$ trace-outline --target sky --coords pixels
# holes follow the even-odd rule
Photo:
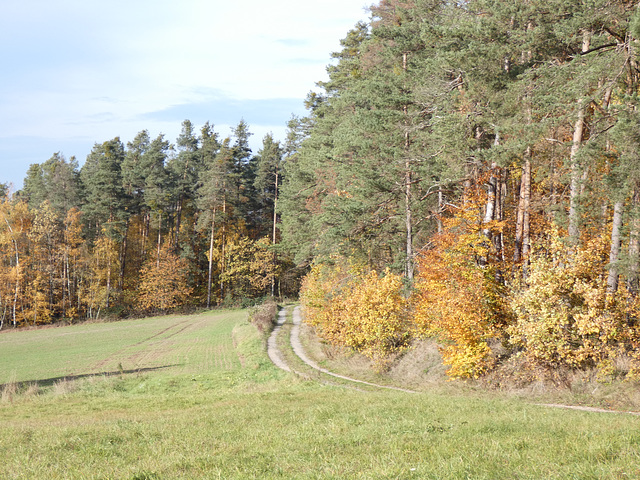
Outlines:
[[[208,120],[223,139],[244,118],[253,134],[250,145],[256,153],[265,134],[272,133],[276,139],[284,141],[287,121],[294,115],[305,115],[304,99],[318,81],[326,80],[326,68],[331,62],[331,53],[340,50],[340,41],[357,22],[370,18],[367,9],[372,0],[57,0],[1,0],[0,5],[0,183],[10,182],[19,190],[30,164],[44,162],[58,151],[68,159],[74,155],[81,165],[94,145],[118,137],[126,144],[144,129],[153,139],[161,133],[174,144],[184,120],[189,118],[197,130]]]

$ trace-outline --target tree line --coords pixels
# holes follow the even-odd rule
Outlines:
[[[175,145],[144,131],[125,146],[118,138],[95,146],[82,166],[59,155],[29,170],[23,190],[2,203],[0,295],[3,322],[39,323],[58,318],[96,317],[103,311],[128,313],[169,310],[185,304],[211,306],[236,299],[297,292],[298,280],[304,272],[301,295],[308,319],[327,340],[364,352],[381,365],[416,339],[437,335],[451,376],[472,378],[509,367],[532,375],[560,369],[593,368],[604,375],[640,376],[640,114],[638,110],[640,15],[636,2],[625,0],[528,0],[514,3],[495,0],[382,0],[371,7],[371,17],[348,32],[328,69],[328,77],[306,98],[307,116],[292,118],[284,146],[267,135],[257,156],[250,153],[248,126],[243,122],[223,141],[208,123],[197,134],[187,120]]]
[[[331,340],[382,358],[425,335],[438,335],[443,344],[443,354],[453,376],[479,376],[517,359],[535,368],[594,368],[610,373],[625,364],[625,374],[639,375],[638,293],[640,268],[640,117],[638,110],[640,15],[637,2],[622,0],[504,2],[495,0],[383,0],[371,8],[371,21],[358,23],[343,40],[319,92],[307,96],[309,115],[291,124],[301,138],[287,164],[281,202],[283,241],[297,262],[315,266],[302,291],[311,320]],[[365,287],[377,282],[379,295]]]
[[[185,120],[177,141],[173,145],[161,135],[153,139],[145,129],[126,145],[118,138],[95,144],[81,168],[75,158],[67,159],[58,152],[41,164],[33,164],[28,170],[22,190],[10,195],[5,187],[0,210],[0,324],[37,325],[57,321],[169,311],[178,307],[215,306],[268,295],[295,293],[298,274],[284,255],[277,255],[272,246],[279,241],[275,209],[281,166],[287,150],[269,133],[257,155],[252,153],[248,142],[251,134],[246,123],[242,120],[224,140],[208,122],[197,132],[189,120]]]

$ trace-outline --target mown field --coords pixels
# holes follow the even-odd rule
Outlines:
[[[535,405],[522,400],[438,391],[415,394],[394,391],[356,390],[302,379],[272,367],[264,351],[263,342],[242,311],[225,311],[182,317],[163,317],[131,321],[0,333],[0,383],[4,383],[0,412],[0,479],[135,479],[296,478],[319,479],[615,479],[640,478],[640,418],[629,415],[562,410]]]
[[[72,377],[99,374],[130,373],[154,369],[166,370],[172,374],[210,372],[214,370],[232,370],[241,366],[232,343],[228,341],[230,330],[246,317],[246,312],[240,310],[219,315],[203,314],[188,316],[169,316],[105,323],[90,323],[64,327],[56,327],[22,331],[5,331],[0,334],[0,383],[37,381],[42,384],[49,384],[63,377]]]

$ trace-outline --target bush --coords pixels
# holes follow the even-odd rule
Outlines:
[[[605,271],[608,260],[607,242],[600,237],[594,238],[581,247],[563,244],[556,229],[547,244],[532,256],[526,288],[514,288],[511,305],[518,321],[508,329],[512,344],[521,349],[523,354],[533,363],[550,368],[568,367],[581,369],[594,367],[602,374],[611,374],[616,368],[617,359],[628,355],[630,359],[629,375],[636,376],[640,373],[639,366],[638,341],[640,333],[634,321],[640,314],[638,299],[633,297],[622,287],[614,294],[608,292],[606,283],[601,272]]]
[[[249,319],[252,324],[255,325],[260,333],[265,336],[271,331],[276,322],[276,318],[278,313],[278,306],[272,299],[262,304],[253,308],[249,314]]]
[[[497,277],[497,267],[492,263],[493,247],[481,229],[488,227],[478,222],[478,212],[470,209],[456,213],[454,217],[445,220],[445,231],[435,238],[433,247],[421,255],[413,300],[416,337],[437,337],[443,344],[441,351],[444,363],[450,367],[447,373],[450,377],[477,378],[493,367],[496,356],[489,344],[500,345],[504,334],[504,326],[510,322],[509,312],[504,300],[505,293]]]
[[[411,339],[408,321],[408,301],[404,296],[402,278],[387,270],[382,277],[373,271],[365,272],[357,267],[345,268],[340,266],[332,267],[318,265],[314,267],[309,275],[305,278],[301,292],[301,301],[304,308],[307,323],[317,327],[321,336],[333,344],[349,347],[365,355],[381,366],[388,357],[406,347]]]

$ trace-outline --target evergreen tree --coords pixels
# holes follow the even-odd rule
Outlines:
[[[48,201],[59,217],[63,217],[70,208],[79,206],[81,202],[81,187],[79,179],[78,163],[74,157],[67,161],[65,157],[58,152],[42,164],[31,164],[24,181],[24,186],[19,196],[25,198],[31,208],[38,208],[44,201]]]
[[[87,226],[89,238],[96,238],[103,229],[107,236],[118,242],[122,240],[125,230],[125,225],[128,215],[126,198],[124,194],[121,169],[125,156],[124,146],[118,137],[111,140],[94,146],[80,172],[81,177],[85,191],[85,201],[82,207],[85,222]]]
[[[194,198],[195,188],[199,174],[202,168],[202,157],[199,152],[199,141],[191,121],[185,120],[182,124],[182,129],[180,134],[176,141],[177,155],[169,161],[167,168],[169,172],[175,213],[173,243],[176,248],[179,247],[182,222],[183,215],[186,207],[189,207]]]

